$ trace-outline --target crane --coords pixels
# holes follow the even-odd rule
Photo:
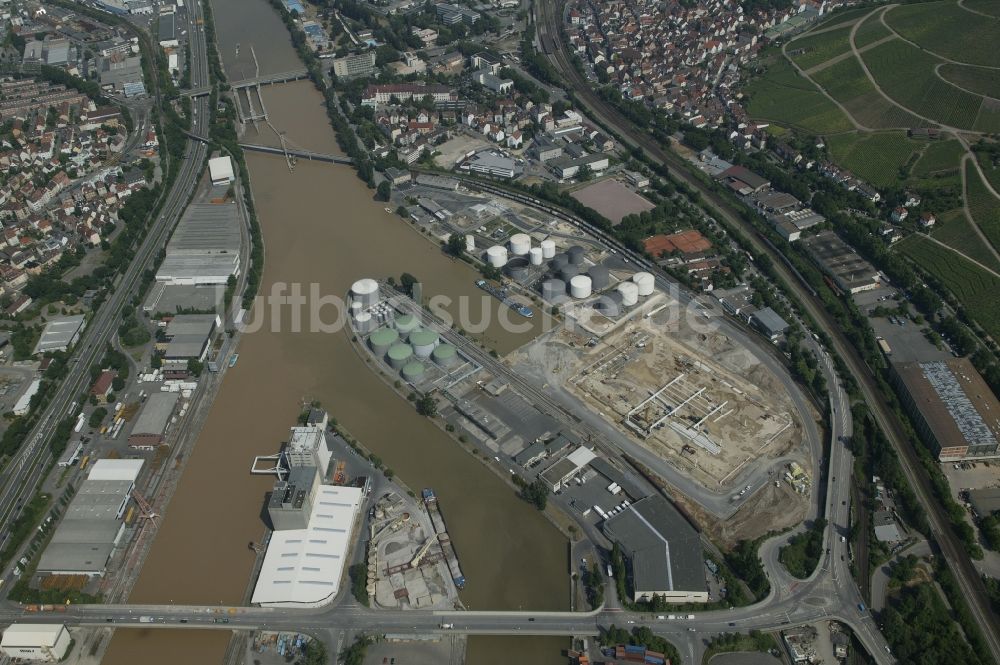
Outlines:
[[[427,539],[414,556],[410,562],[411,569],[418,567],[432,545],[436,541],[432,538],[427,538]]]
[[[155,524],[155,518],[159,516],[141,494],[134,487],[131,491],[131,495],[139,509],[142,518]]]

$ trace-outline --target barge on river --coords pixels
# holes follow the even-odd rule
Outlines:
[[[526,318],[533,318],[533,310],[529,307],[518,302],[511,297],[506,287],[498,287],[485,280],[478,280],[476,286],[485,291],[499,300],[517,313]]]
[[[444,553],[450,573],[457,588],[462,590],[465,585],[465,578],[461,571],[457,557],[434,493],[432,489],[426,488],[422,492],[422,497],[441,548]]]

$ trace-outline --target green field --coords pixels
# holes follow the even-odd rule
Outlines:
[[[883,25],[879,18],[879,13],[877,12],[864,21],[855,34],[855,45],[860,49],[885,37],[892,35],[891,31]]]
[[[863,57],[871,73],[884,92],[901,105],[916,113],[951,126],[967,129],[974,128],[984,98],[963,91],[944,82],[934,74],[934,67],[943,61],[900,40],[892,40],[863,53]]]
[[[988,267],[994,271],[1000,273],[1000,263],[972,228],[962,209],[958,209],[938,215],[938,219],[934,229],[930,235],[935,239],[953,248],[972,259]]]
[[[956,138],[944,141],[936,141],[929,143],[926,150],[913,167],[912,173],[913,177],[922,177],[959,168],[961,157],[966,153],[964,148]]]
[[[970,316],[979,322],[986,331],[995,339],[1000,339],[1000,308],[996,307],[996,294],[1000,292],[1000,280],[972,263],[920,236],[913,235],[897,243],[896,248],[915,263],[942,282],[964,306]]]
[[[790,63],[783,58],[777,58],[768,68],[765,74],[747,86],[746,92],[750,97],[748,112],[755,119],[766,120],[815,133],[837,132],[850,130],[853,126],[839,109],[819,92],[812,83],[798,75]]]
[[[990,15],[995,17],[1000,18],[1000,4],[995,0],[965,0],[964,5],[970,10]]]
[[[903,5],[889,9],[885,16],[886,21],[895,31],[929,51],[959,62],[991,66],[997,66],[997,46],[1000,42],[1000,19],[993,20],[965,10],[955,2],[943,2]]]
[[[966,167],[967,189],[966,195],[969,209],[975,222],[995,248],[1000,248],[1000,201],[986,187],[971,161]]]
[[[1000,70],[992,70],[976,67],[947,63],[940,68],[939,73],[946,80],[960,87],[978,94],[1000,99]]]
[[[877,187],[885,187],[894,185],[899,181],[901,168],[906,165],[914,154],[918,154],[924,144],[906,138],[905,132],[886,132],[882,133],[850,133],[827,137],[827,144],[834,161]]]
[[[837,25],[850,22],[852,23],[863,17],[872,11],[872,7],[863,7],[851,9],[839,9],[828,15],[819,23],[818,27],[825,27]]]
[[[820,85],[835,99],[842,104],[853,117],[864,126],[875,129],[887,129],[906,128],[925,125],[926,123],[906,111],[895,106],[881,96],[865,75],[860,63],[854,58],[848,58],[813,75],[813,79]]]
[[[849,26],[813,35],[806,35],[789,43],[785,50],[790,56],[803,70],[807,70],[828,60],[849,51],[850,49],[848,38],[851,30],[851,26]]]
[[[990,161],[987,155],[979,153],[976,153],[979,164],[988,180],[996,191],[1000,192],[1000,166],[994,166]]]

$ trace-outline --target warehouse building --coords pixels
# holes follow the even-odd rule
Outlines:
[[[932,451],[936,451],[939,461],[946,462],[997,456],[1000,439],[1000,403],[967,357],[945,361],[892,363],[891,377],[902,396],[904,405],[911,415],[919,433]]]
[[[208,353],[214,334],[221,324],[219,316],[215,314],[183,314],[174,316],[165,327],[165,335],[168,341],[162,348],[164,360],[192,360],[203,361]]]
[[[750,321],[752,325],[771,340],[777,340],[789,327],[788,323],[770,307],[755,311],[750,316]]]
[[[63,518],[39,561],[38,572],[53,574],[98,576],[103,574],[108,561],[124,532],[125,526],[122,518],[143,463],[142,459],[101,459],[94,463],[89,474],[70,503]]]
[[[230,276],[239,276],[241,267],[240,261],[241,235],[239,213],[235,203],[221,204],[193,204],[188,207],[176,228],[167,246],[166,255],[157,272],[156,281],[176,285],[197,285],[226,284]]]
[[[173,392],[161,392],[151,394],[147,399],[129,435],[128,442],[131,447],[139,449],[151,449],[163,443],[165,434],[179,397],[179,393]]]
[[[330,603],[337,595],[345,569],[348,564],[355,523],[363,496],[363,488],[325,485],[317,485],[306,528],[278,529],[272,533],[253,594],[251,602],[266,607],[318,607]]]
[[[220,284],[199,285],[169,284],[165,282],[156,282],[151,287],[143,306],[143,311],[154,314],[154,318],[163,318],[155,314],[175,314],[182,310],[208,311],[222,313],[224,305],[225,286]]]
[[[49,352],[65,351],[77,342],[85,326],[85,315],[73,315],[75,316],[54,317],[47,323],[33,351],[33,355]]]
[[[140,56],[133,56],[120,53],[114,53],[106,57],[97,57],[95,65],[101,86],[112,86],[115,90],[120,91],[124,89],[125,84],[141,82],[143,76]]]
[[[160,14],[158,25],[158,37],[160,46],[165,49],[176,47],[180,44],[177,36],[176,19],[176,14],[172,12]]]
[[[852,294],[877,288],[881,285],[881,277],[876,268],[863,258],[834,232],[827,230],[802,240],[814,260],[829,276],[842,291]]]
[[[543,471],[538,477],[554,492],[560,490],[565,483],[582,470],[592,461],[596,458],[596,454],[589,448],[581,446],[564,457],[560,458]]]
[[[704,603],[709,601],[704,569],[704,558],[698,532],[689,524],[670,502],[658,495],[652,495],[627,506],[624,511],[606,520],[603,525],[604,534],[622,547],[632,569],[633,602],[650,601],[656,596],[670,603]]]
[[[0,640],[0,650],[4,655],[14,659],[45,662],[59,662],[65,658],[72,641],[69,631],[64,624],[49,624],[15,623],[4,630],[2,640]]]
[[[231,184],[234,180],[234,171],[232,161],[229,156],[220,156],[222,157],[213,158],[209,160],[210,177],[213,185],[219,186]]]

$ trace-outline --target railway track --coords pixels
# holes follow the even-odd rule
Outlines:
[[[947,515],[935,499],[930,479],[921,466],[920,458],[903,425],[881,394],[881,389],[871,369],[847,338],[837,322],[825,309],[817,294],[789,264],[783,254],[754,228],[742,219],[735,207],[693,175],[681,157],[650,142],[648,136],[596,94],[568,59],[558,34],[562,23],[557,12],[562,5],[556,0],[539,0],[534,6],[539,39],[549,37],[554,43],[554,52],[548,55],[551,63],[561,72],[576,95],[577,100],[593,118],[615,132],[626,144],[639,149],[652,161],[671,168],[671,174],[701,194],[709,209],[729,226],[742,232],[755,251],[770,258],[781,278],[798,303],[829,336],[833,349],[843,360],[856,380],[876,420],[898,454],[904,474],[928,515],[933,537],[954,571],[958,584],[985,639],[995,663],[1000,661],[1000,621],[993,612],[979,574],[965,550],[953,532]]]

